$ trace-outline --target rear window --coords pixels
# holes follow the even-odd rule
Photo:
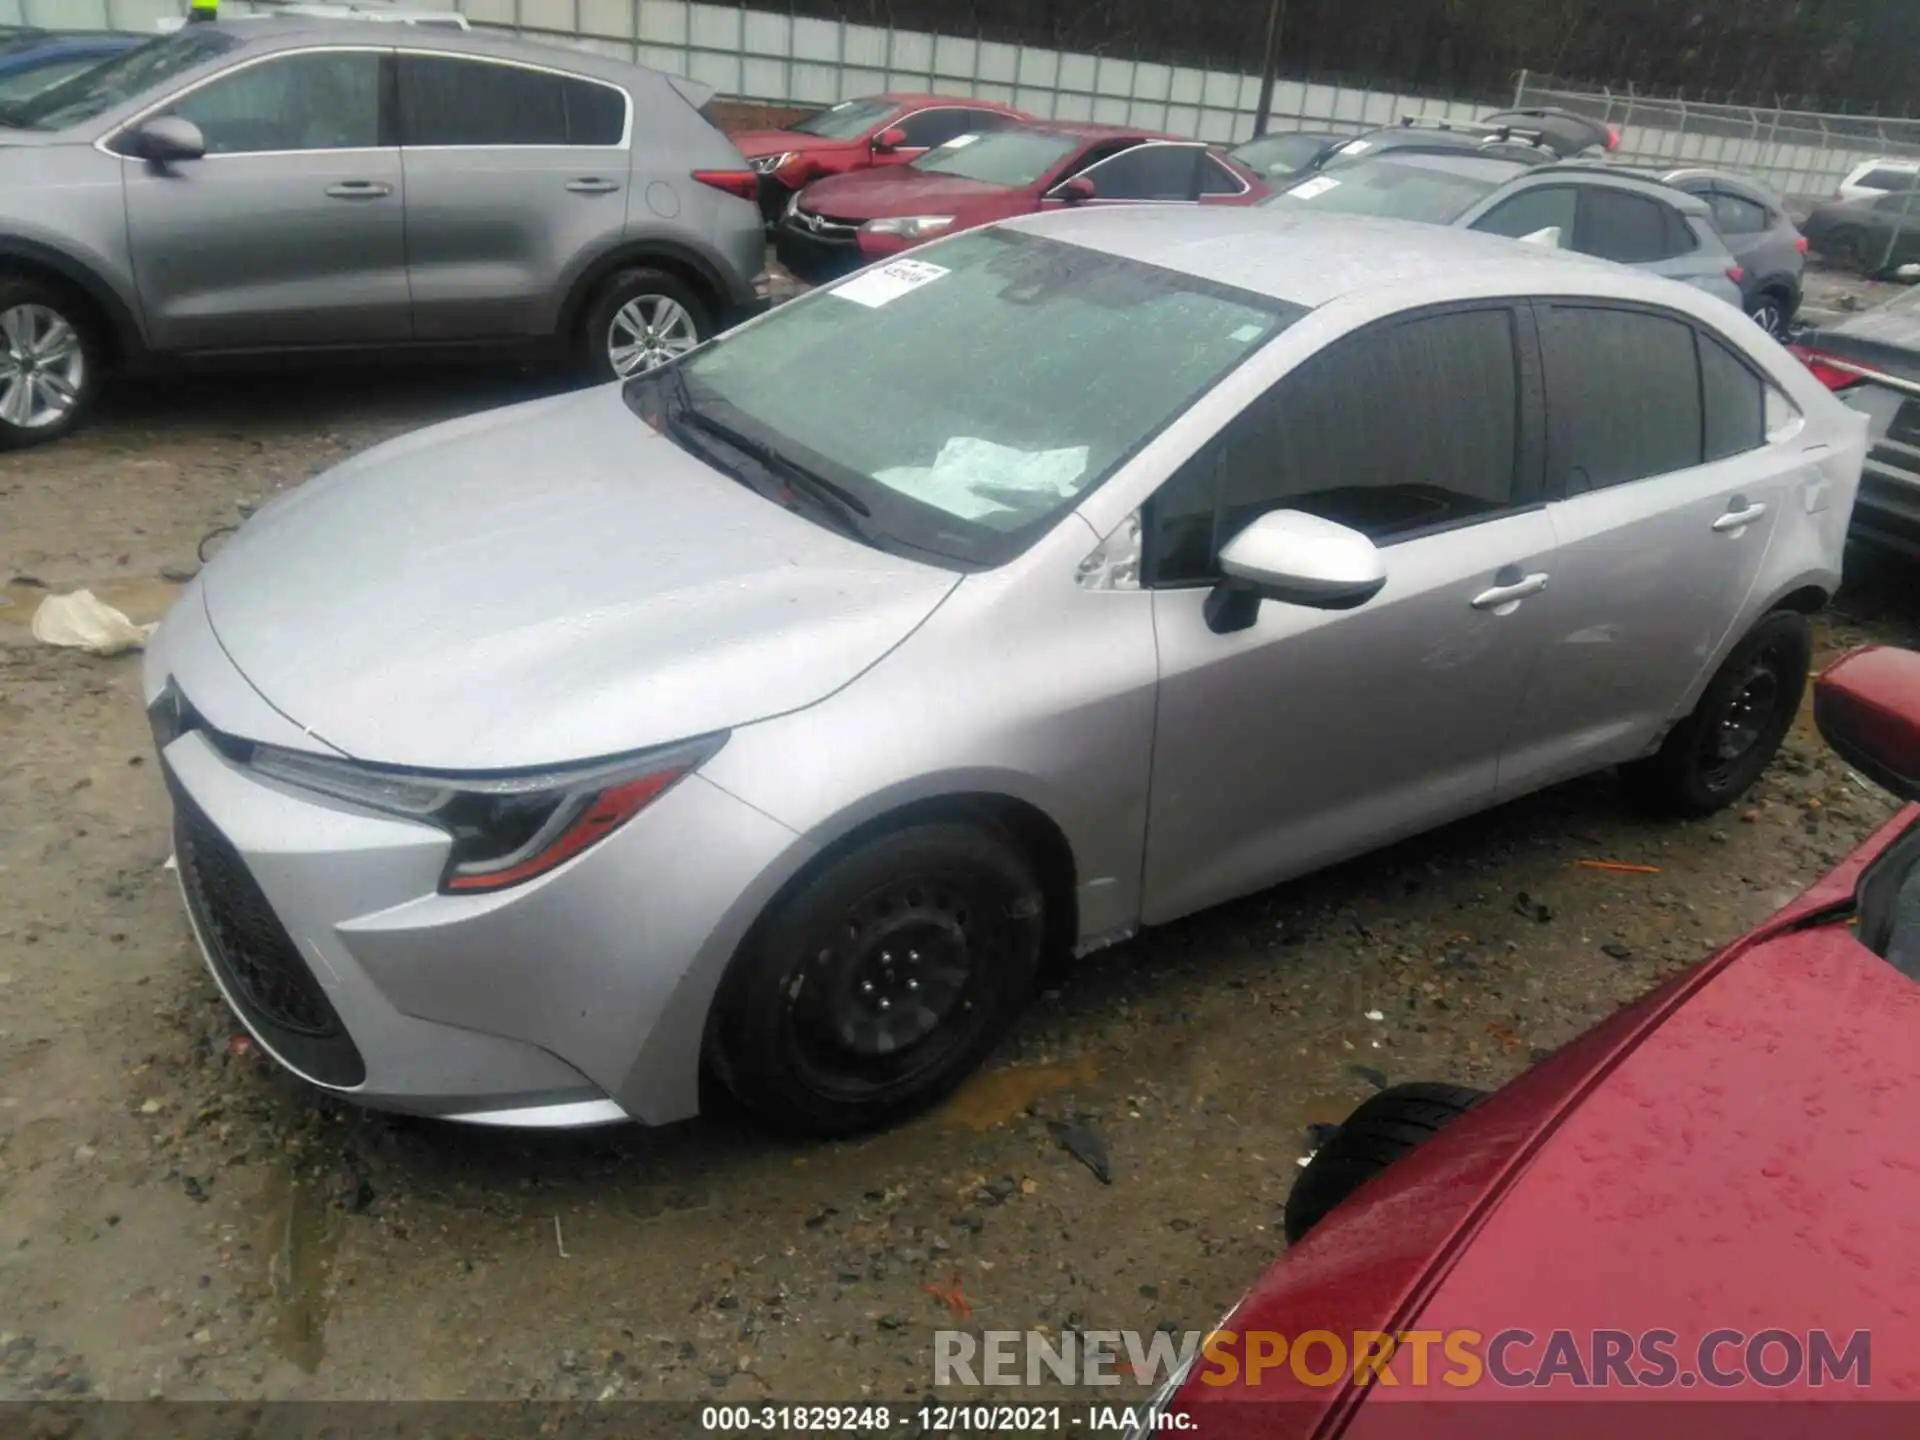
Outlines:
[[[1234,157],[1257,172],[1266,175],[1282,175],[1300,170],[1311,164],[1328,143],[1320,136],[1296,135],[1268,136],[1246,143],[1232,152]]]
[[[1369,215],[1449,225],[1516,172],[1519,166],[1504,174],[1479,173],[1435,164],[1383,158],[1342,164],[1336,170],[1314,176],[1266,202],[1281,206],[1304,205],[1318,212]]]
[[[1862,187],[1889,191],[1913,188],[1920,173],[1909,169],[1876,168],[1861,176],[1855,183]]]
[[[925,172],[955,176],[985,183],[1014,187],[1036,183],[1076,149],[1080,143],[1075,137],[1033,130],[1003,130],[985,134],[962,135],[911,162],[911,168]]]

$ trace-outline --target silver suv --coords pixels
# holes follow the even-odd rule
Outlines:
[[[732,144],[697,111],[706,94],[689,82],[599,56],[460,33],[346,21],[270,18],[185,27],[0,112],[0,446],[52,439],[76,423],[106,370],[275,353],[523,351],[568,358],[601,378],[630,375],[683,352],[752,307],[764,248],[752,172]]]

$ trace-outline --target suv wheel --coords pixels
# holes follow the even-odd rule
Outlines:
[[[70,431],[93,396],[98,370],[87,333],[68,294],[30,276],[0,279],[0,447],[17,447],[51,441]]]
[[[1765,616],[1732,652],[1712,679],[1692,713],[1674,727],[1656,754],[1621,768],[1630,795],[1650,809],[1681,816],[1704,816],[1724,808],[1742,795],[1772,760],[1800,708],[1811,663],[1811,629],[1804,615],[1779,611]]]
[[[1761,292],[1748,305],[1748,315],[1752,321],[1769,334],[1783,341],[1788,337],[1790,323],[1787,304],[1780,296],[1772,292]]]
[[[641,268],[621,271],[608,280],[585,315],[582,338],[583,362],[596,379],[604,381],[629,378],[678,358],[715,333],[707,307],[686,283],[662,271]]]

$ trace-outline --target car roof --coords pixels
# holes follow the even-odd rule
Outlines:
[[[1629,191],[1657,199],[1690,217],[1710,217],[1711,212],[1705,201],[1658,178],[1653,178],[1598,161],[1569,160],[1529,168],[1523,177],[1529,181],[1576,181]]]
[[[922,105],[961,106],[967,108],[978,108],[1017,113],[1013,107],[1003,102],[961,96],[916,92],[885,92],[867,96],[851,97],[855,100],[885,101],[903,106]]]
[[[1407,166],[1490,180],[1497,184],[1534,173],[1539,167],[1524,160],[1486,153],[1477,149],[1447,146],[1433,147],[1395,146],[1374,154],[1357,157],[1343,164],[1338,173],[1373,164]]]
[[[1617,267],[1585,257],[1460,228],[1368,217],[1282,213],[1270,208],[1165,206],[1066,210],[1004,222],[1009,227],[1156,266],[1311,309],[1351,294],[1439,275],[1499,277],[1547,293],[1583,273],[1607,279],[1623,274]]]
[[[1092,139],[1131,137],[1147,140],[1178,140],[1182,143],[1199,144],[1206,143],[1187,137],[1180,137],[1146,128],[1105,123],[1044,120],[1033,122],[1018,128]]]

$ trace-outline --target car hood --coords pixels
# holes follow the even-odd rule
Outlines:
[[[864,144],[864,140],[839,140],[788,130],[768,129],[741,132],[730,137],[743,156],[753,158],[787,152],[818,153],[856,148]]]
[[[1000,205],[1022,192],[1012,187],[947,175],[932,174],[905,167],[884,167],[824,178],[807,187],[803,202],[808,208],[837,217],[859,219],[931,213],[960,214],[983,205]]]
[[[637,418],[613,385],[457,420],[381,445],[262,509],[215,558],[202,577],[207,616],[227,655],[267,701],[325,745],[366,761],[466,772],[531,767],[625,752],[743,724],[812,704],[848,683],[910,633],[957,583],[956,574],[872,550],[776,505],[692,457]]]

